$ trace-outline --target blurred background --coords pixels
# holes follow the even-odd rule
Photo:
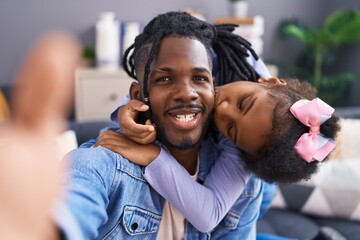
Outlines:
[[[161,0],[123,0],[119,1],[109,0],[96,1],[76,0],[65,0],[61,1],[53,0],[1,0],[0,5],[0,87],[10,85],[16,75],[16,71],[24,54],[31,44],[42,34],[47,31],[57,29],[65,29],[79,37],[84,48],[84,56],[88,58],[94,57],[92,51],[95,47],[95,26],[101,12],[108,11],[113,11],[120,23],[134,21],[145,24],[157,14],[172,10],[180,10],[191,9],[212,22],[233,16],[232,4],[237,1],[225,0],[179,0],[175,1]],[[244,17],[251,17],[259,16],[263,21],[261,29],[260,55],[267,64],[275,64],[279,69],[278,74],[283,77],[296,76],[307,78],[314,77],[294,67],[299,67],[299,62],[303,61],[305,45],[295,37],[286,36],[280,33],[283,29],[284,22],[294,21],[308,29],[320,29],[329,16],[339,10],[360,10],[360,0],[303,0],[299,1],[289,0],[247,0],[247,10]],[[350,72],[352,80],[343,80],[349,83],[342,87],[341,96],[332,100],[336,106],[360,106],[360,94],[360,41],[354,41],[338,47],[326,61],[330,62],[328,69],[322,75],[333,75],[345,73],[344,78],[348,79]]]

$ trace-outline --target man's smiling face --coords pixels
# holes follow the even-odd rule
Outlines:
[[[202,43],[195,39],[174,37],[169,37],[162,40],[159,46],[156,57],[150,67],[150,73],[148,79],[148,90],[152,116],[152,121],[156,124],[158,137],[168,147],[183,150],[189,149],[198,144],[203,134],[204,130],[214,106],[214,89],[209,58],[206,49]]]

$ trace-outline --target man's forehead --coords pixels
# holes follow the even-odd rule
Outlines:
[[[195,38],[182,36],[167,36],[160,41],[158,45],[154,55],[152,61],[149,65],[149,73],[156,67],[160,64],[167,65],[168,61],[175,59],[182,59],[179,55],[174,56],[169,53],[170,50],[175,52],[182,47],[191,49],[194,56],[193,58],[198,58],[205,57],[206,65],[197,66],[193,69],[199,69],[208,68],[208,72],[212,72],[212,58],[211,53],[202,42]],[[136,71],[137,79],[140,83],[144,79],[145,67],[150,55],[152,44],[148,44],[139,49],[136,55],[135,62],[135,67]],[[187,40],[196,41],[196,44],[190,42],[184,43],[183,39]],[[167,56],[167,58],[161,60],[158,58]],[[174,44],[174,42],[179,42],[183,44]],[[175,64],[174,67],[180,66]]]

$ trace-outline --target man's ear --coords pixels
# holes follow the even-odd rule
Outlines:
[[[268,78],[262,77],[258,79],[258,82],[266,85],[272,85],[285,86],[287,83],[282,79],[272,77]]]
[[[137,82],[132,82],[130,88],[130,95],[131,99],[138,99],[139,101],[140,97],[140,84]]]

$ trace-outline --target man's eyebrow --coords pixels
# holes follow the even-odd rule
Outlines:
[[[153,70],[150,70],[150,74],[148,75],[153,75],[153,74],[166,72],[169,73],[173,71],[173,69],[168,67],[164,67],[162,68],[157,68]]]
[[[172,68],[166,67],[160,67],[162,68],[157,68],[153,70],[151,70],[149,75],[151,76],[152,75],[158,73],[162,73],[167,72],[165,73],[170,73],[174,70]],[[192,72],[195,73],[201,73],[205,72],[209,74],[211,74],[210,70],[204,67],[196,67],[192,69]]]
[[[211,72],[209,71],[210,70],[204,67],[195,67],[193,70],[193,72],[197,73],[200,72],[198,73],[203,72],[205,72],[209,74],[211,74]]]
[[[250,104],[249,105],[244,114],[244,115],[252,108],[255,103],[257,99],[258,98],[254,98]]]

